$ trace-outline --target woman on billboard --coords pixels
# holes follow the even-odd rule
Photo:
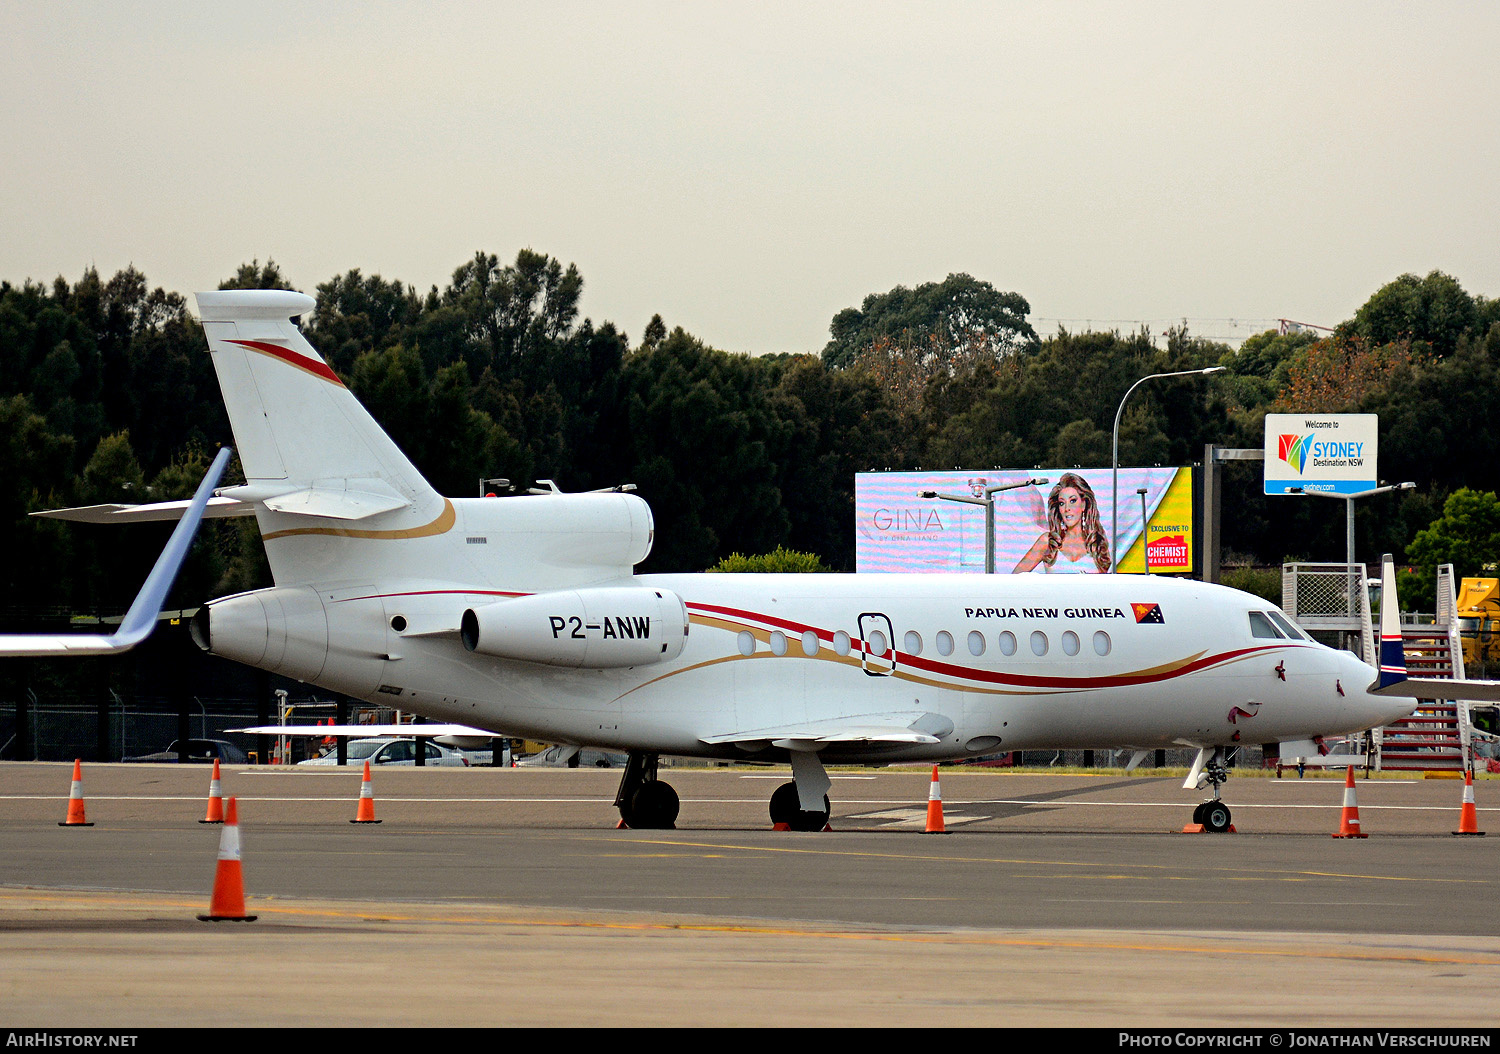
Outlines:
[[[1047,503],[1047,531],[1041,535],[1017,564],[1012,573],[1026,573],[1038,568],[1045,573],[1107,573],[1112,565],[1109,542],[1100,522],[1096,498],[1089,484],[1079,475],[1070,472],[1063,474],[1050,493]]]

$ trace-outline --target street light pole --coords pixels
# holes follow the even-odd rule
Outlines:
[[[1148,520],[1147,501],[1148,488],[1142,487],[1137,490],[1142,510],[1142,524],[1143,538],[1149,526]],[[1143,562],[1146,574],[1150,575],[1149,558],[1149,552],[1143,542]]]
[[[1412,481],[1393,485],[1382,485],[1375,488],[1349,494],[1307,490],[1303,488],[1289,488],[1287,493],[1344,500],[1346,504],[1346,563],[1352,566],[1355,562],[1355,514],[1354,503],[1356,499],[1372,496],[1393,491],[1414,489],[1415,485]]]
[[[1117,573],[1120,562],[1119,543],[1117,528],[1118,512],[1118,452],[1119,428],[1126,402],[1137,387],[1149,380],[1184,376],[1207,375],[1223,371],[1227,367],[1215,366],[1202,369],[1167,372],[1148,375],[1139,379],[1127,390],[1118,407],[1112,434],[1112,492],[1110,546],[1111,550],[1111,573]]]
[[[918,492],[921,498],[948,500],[983,506],[985,510],[985,574],[994,574],[994,495],[1000,492],[1031,486],[1047,485],[1051,480],[1044,478],[1033,478],[1020,482],[983,487],[983,498],[971,495],[943,494],[932,491]]]
[[[1414,482],[1405,482],[1395,485],[1382,485],[1372,489],[1348,494],[1342,494],[1320,491],[1311,491],[1304,488],[1289,488],[1287,493],[1345,500],[1346,506],[1346,577],[1348,610],[1351,616],[1359,609],[1362,602],[1356,597],[1357,579],[1354,572],[1355,560],[1355,500],[1361,498],[1393,491],[1414,489]]]

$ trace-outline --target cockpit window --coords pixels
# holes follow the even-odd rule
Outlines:
[[[1285,635],[1274,626],[1264,613],[1256,611],[1252,611],[1248,613],[1252,636],[1258,638],[1279,639]]]
[[[1265,612],[1275,624],[1285,632],[1287,636],[1293,639],[1306,640],[1306,635],[1278,610],[1270,610]]]

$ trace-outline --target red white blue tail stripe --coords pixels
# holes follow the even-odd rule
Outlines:
[[[1385,554],[1382,561],[1381,619],[1381,634],[1378,682],[1376,688],[1383,689],[1407,680],[1407,670],[1404,655],[1404,646],[1400,624],[1400,614],[1393,559],[1390,554]]]

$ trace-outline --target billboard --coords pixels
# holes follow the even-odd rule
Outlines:
[[[1265,419],[1264,446],[1264,494],[1284,495],[1295,489],[1340,494],[1351,494],[1377,488],[1378,414],[1319,415],[1315,414],[1268,414]]]
[[[983,572],[985,560],[985,513],[984,506],[918,496],[925,491],[982,497],[986,487],[1046,477],[1048,484],[995,493],[995,568],[998,573],[1099,573],[1117,568],[1110,543],[1111,469],[1040,469],[1030,470],[860,473],[856,475],[856,570],[863,572]],[[1119,473],[1119,572],[1191,572],[1193,568],[1192,470],[1188,467],[1120,468]]]

